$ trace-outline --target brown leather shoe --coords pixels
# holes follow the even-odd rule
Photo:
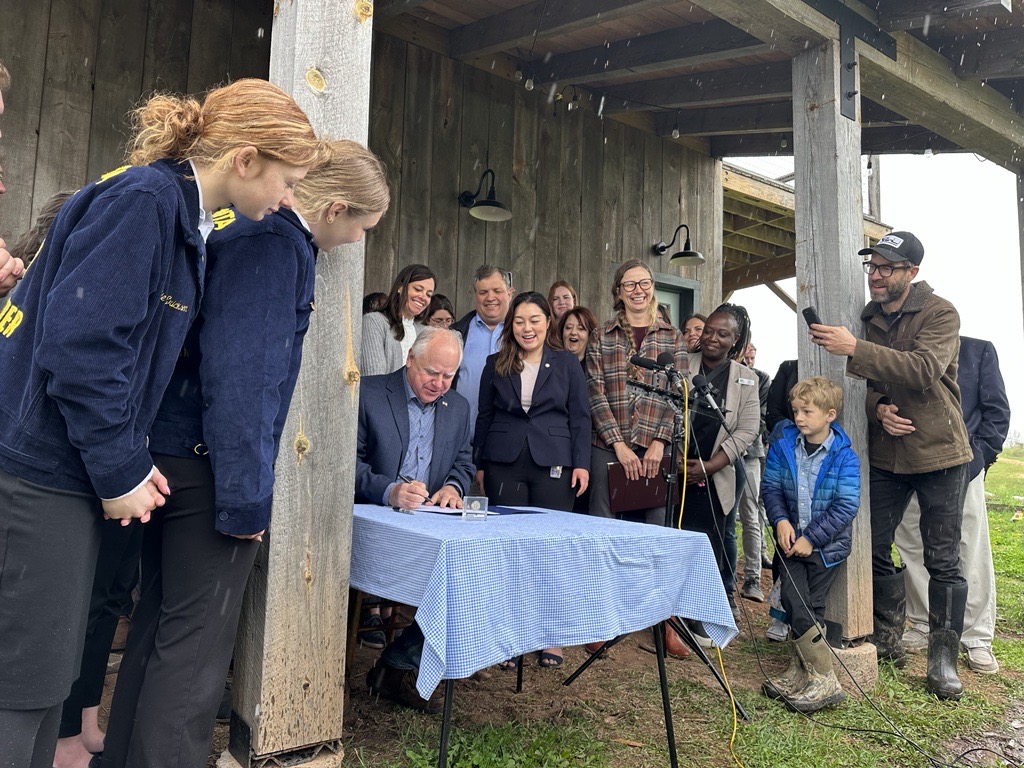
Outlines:
[[[444,691],[439,685],[428,700],[422,698],[416,689],[417,669],[402,670],[382,665],[378,663],[367,674],[366,682],[371,693],[380,695],[401,705],[433,714],[441,713],[444,703]]]

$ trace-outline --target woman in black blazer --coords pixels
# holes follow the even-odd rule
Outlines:
[[[570,511],[576,495],[583,494],[589,483],[591,420],[586,379],[576,356],[562,349],[547,300],[538,292],[525,292],[515,297],[505,318],[500,351],[487,359],[481,379],[474,447],[479,479],[492,504],[527,505]],[[541,666],[556,666],[562,662],[561,649],[553,648],[541,653]]]

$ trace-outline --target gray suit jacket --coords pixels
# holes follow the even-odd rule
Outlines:
[[[403,367],[391,374],[366,377],[361,380],[358,424],[355,499],[358,503],[381,504],[384,492],[390,484],[396,481],[409,441],[408,407],[404,380],[407,370]],[[475,473],[470,442],[469,405],[464,397],[451,390],[437,401],[435,409],[434,437],[428,489],[431,494],[447,484],[455,485],[463,495],[468,491]]]

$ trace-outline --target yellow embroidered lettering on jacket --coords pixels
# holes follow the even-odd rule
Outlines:
[[[101,184],[107,180],[120,174],[132,167],[131,165],[124,165],[103,174],[97,182],[97,184]]]
[[[0,310],[0,335],[8,339],[22,322],[24,317],[24,313],[8,299]]]
[[[215,211],[212,216],[215,230],[220,230],[230,225],[236,220],[236,216],[234,210],[229,208],[223,208]]]
[[[170,294],[161,294],[160,301],[172,309],[182,312],[189,312],[189,305],[176,301]]]

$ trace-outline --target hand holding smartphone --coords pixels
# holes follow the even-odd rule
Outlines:
[[[809,328],[813,324],[824,324],[819,316],[815,307],[809,306],[802,310],[803,316]]]

